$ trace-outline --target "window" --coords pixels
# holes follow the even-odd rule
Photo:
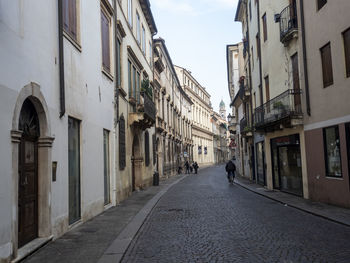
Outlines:
[[[128,22],[131,27],[133,26],[132,10],[132,0],[128,0]]]
[[[117,41],[117,79],[118,87],[121,88],[121,44],[119,38]]]
[[[120,118],[119,125],[119,166],[120,170],[124,170],[126,166],[126,149],[125,126],[125,120],[123,114]]]
[[[327,2],[327,0],[317,0],[317,10],[320,10]]]
[[[63,28],[64,30],[73,40],[78,41],[77,32],[77,0],[63,0],[62,4],[63,22]]]
[[[153,134],[152,137],[153,153],[153,163],[155,166],[156,162],[157,148],[156,134]]]
[[[321,54],[322,66],[323,82],[324,88],[325,88],[333,84],[333,79],[332,62],[331,51],[331,47],[330,42],[320,49]]]
[[[267,24],[266,13],[262,16],[263,27],[263,31],[264,43],[267,39]]]
[[[270,99],[270,95],[269,84],[269,76],[267,76],[264,78],[265,82],[265,87],[266,101],[267,103]]]
[[[109,74],[111,71],[110,52],[110,18],[102,8],[101,9],[101,28],[102,48],[102,63],[103,69],[107,71]]]
[[[129,94],[129,98],[131,98],[134,100],[134,104],[135,103],[140,101],[140,73],[130,60],[128,60],[128,74]],[[135,104],[133,108],[134,110],[136,109]]]
[[[109,155],[109,131],[107,130],[103,130],[103,143],[104,163],[104,204],[106,205],[110,203],[110,174]]]
[[[346,76],[349,77],[350,77],[350,28],[343,32],[344,48],[345,57],[346,71]]]
[[[152,53],[153,49],[152,48],[152,44],[150,40],[149,45],[149,58],[150,64],[152,67],[153,54]]]
[[[332,127],[324,128],[323,130],[324,142],[324,149],[326,168],[326,176],[335,177],[341,177],[342,175],[341,162],[340,141],[339,134],[339,130],[338,126],[334,126]]]
[[[150,162],[150,158],[149,145],[149,134],[147,130],[145,133],[145,165],[148,166],[149,166]]]
[[[142,50],[145,55],[146,53],[146,41],[145,37],[146,39],[145,33],[145,29],[143,25],[142,26]]]
[[[137,23],[136,27],[137,25],[136,31],[137,31],[136,33],[137,37],[137,41],[140,45],[141,43],[141,33],[140,29],[141,31],[140,26],[140,17],[138,12],[136,12],[137,19]]]
[[[254,68],[254,50],[252,46],[251,49],[251,56],[252,64],[252,68]]]
[[[251,6],[251,1],[249,1],[249,17],[251,21],[252,16],[252,12],[251,9],[252,11]]]
[[[260,41],[259,34],[256,35],[256,40],[257,54],[257,58],[260,58]]]

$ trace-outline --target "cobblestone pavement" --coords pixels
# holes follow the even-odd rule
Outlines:
[[[223,166],[204,169],[199,175],[191,175],[170,189],[157,204],[131,244],[123,259],[123,262],[345,262],[350,262],[350,228],[281,204],[246,190],[237,185],[229,185],[226,180]]]

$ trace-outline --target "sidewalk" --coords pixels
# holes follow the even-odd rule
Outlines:
[[[119,262],[129,245],[131,241],[138,231],[154,206],[165,192],[172,186],[187,176],[182,174],[160,181],[160,186],[152,186],[143,191],[133,193],[130,197],[125,200],[118,205],[107,210],[99,215],[69,231],[55,241],[49,243],[44,247],[22,261],[27,263],[36,262],[49,262],[66,263],[81,262],[88,263]]]
[[[350,209],[343,208],[312,201],[290,194],[279,191],[273,190],[269,190],[260,185],[238,176],[235,179],[235,183],[248,190],[256,193],[281,203],[295,208],[320,217],[333,221],[340,224],[345,225],[350,227]]]

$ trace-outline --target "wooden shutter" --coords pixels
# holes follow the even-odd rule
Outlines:
[[[267,103],[270,99],[270,95],[269,84],[269,76],[267,76],[263,79],[265,79],[265,87],[266,97],[266,101]]]
[[[267,26],[266,13],[265,13],[262,18],[263,26],[264,39],[264,43],[267,39]]]
[[[299,77],[298,60],[298,54],[296,53],[291,57],[292,65],[293,82],[294,98],[294,103],[295,109],[293,109],[297,112],[301,112],[301,106],[300,87]]]
[[[126,145],[125,140],[126,142],[125,133],[125,120],[123,116],[120,117],[119,126],[119,164],[120,170],[124,170],[124,169],[126,165]]]
[[[329,42],[328,44],[323,47],[320,49],[321,53],[322,67],[323,79],[323,83],[324,87],[327,87],[333,84],[333,78],[332,65],[331,50],[331,46]]]
[[[77,40],[77,15],[76,0],[68,0],[69,2],[69,13],[68,11],[69,17],[69,32],[71,36],[74,40]]]
[[[152,136],[153,153],[153,163],[155,166],[156,162],[157,146],[156,141],[156,136],[154,133]]]
[[[109,45],[110,41],[109,30],[109,21],[107,17],[103,11],[101,9],[101,25],[102,45],[102,62],[103,66],[106,70],[110,72],[110,50]]]
[[[69,0],[62,0],[62,6],[63,22],[63,29],[67,32],[69,32]]]
[[[346,73],[347,77],[350,77],[350,28],[343,33],[344,45],[345,58],[346,68]]]

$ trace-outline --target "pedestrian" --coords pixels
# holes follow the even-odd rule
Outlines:
[[[186,174],[189,174],[190,170],[189,166],[190,168],[190,165],[188,161],[185,162]]]
[[[197,162],[194,162],[193,167],[195,171],[195,173],[196,175],[199,167]]]
[[[227,177],[230,183],[232,182],[233,183],[235,175],[236,167],[233,161],[234,160],[234,156],[231,161],[230,159],[226,164],[225,169],[227,173]],[[231,178],[232,175],[232,180]]]
[[[191,174],[193,171],[193,164],[189,166],[190,172]]]

